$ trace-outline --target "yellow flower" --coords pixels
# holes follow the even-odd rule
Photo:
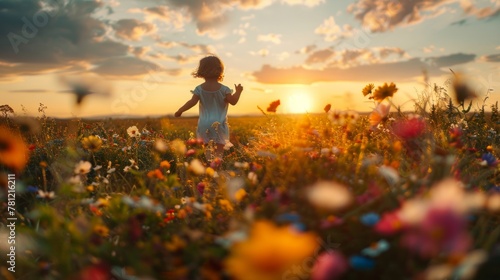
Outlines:
[[[268,280],[281,279],[283,275],[286,271],[299,264],[311,256],[316,248],[317,244],[315,235],[311,233],[302,233],[295,231],[290,227],[277,227],[272,223],[268,221],[257,221],[253,226],[248,240],[237,243],[232,247],[230,256],[226,259],[225,264],[229,273],[237,279],[242,280],[251,280],[255,279],[264,280]]]
[[[237,191],[236,190],[235,197],[236,201],[240,202],[247,194],[247,192],[242,188]]]
[[[186,245],[186,242],[182,239],[180,238],[176,235],[174,235],[171,241],[166,243],[165,244],[166,249],[173,252],[183,249]]]
[[[100,137],[91,135],[92,136],[84,137],[81,142],[83,147],[83,148],[92,152],[94,152],[98,151],[101,147],[103,143]]]
[[[109,229],[106,226],[102,225],[97,225],[93,227],[93,232],[102,237],[107,237],[109,233]]]
[[[220,199],[219,202],[220,205],[222,209],[228,212],[230,212],[234,210],[233,206],[231,204],[228,200],[224,199]]]
[[[21,136],[12,132],[11,130],[4,126],[0,126],[0,164],[2,164],[9,168],[13,169],[14,171],[19,172],[23,170],[28,160],[28,149],[24,141]]]
[[[363,88],[362,92],[364,96],[366,96],[372,93],[372,91],[374,88],[374,84],[368,84]]]
[[[373,99],[376,101],[380,102],[384,100],[384,99],[388,97],[392,97],[397,91],[398,89],[395,84],[391,82],[389,85],[386,83],[385,82],[383,86],[379,86],[373,93]]]

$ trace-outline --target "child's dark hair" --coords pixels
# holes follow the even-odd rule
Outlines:
[[[205,78],[216,78],[219,82],[223,80],[224,66],[221,60],[217,56],[212,55],[204,57],[200,60],[198,68],[192,73],[193,77],[198,78],[198,77]]]

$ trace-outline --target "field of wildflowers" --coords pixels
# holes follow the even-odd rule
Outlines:
[[[293,116],[275,114],[280,100],[272,101],[262,117],[230,119],[233,146],[227,146],[224,159],[206,159],[202,143],[194,137],[195,119],[87,120],[56,120],[45,116],[45,106],[40,105],[40,116],[32,119],[14,114],[8,105],[1,106],[0,147],[1,224],[8,225],[15,217],[15,273],[7,261],[0,264],[1,279],[249,279],[500,279],[500,222],[500,178],[497,156],[500,151],[500,117],[497,104],[485,104],[475,110],[467,105],[472,94],[457,83],[449,87],[429,86],[424,90],[411,113],[401,111],[390,100],[397,91],[396,84],[369,85],[361,93],[374,103],[374,111],[368,115],[336,110],[325,103],[325,114]],[[15,174],[15,213],[9,214],[9,191],[8,174]],[[3,226],[0,233],[2,257],[9,254],[8,229]]]

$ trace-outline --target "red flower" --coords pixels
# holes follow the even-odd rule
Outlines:
[[[78,273],[77,280],[107,280],[111,279],[111,274],[109,265],[102,263],[98,263],[100,264],[95,264],[87,267]]]
[[[404,139],[410,139],[418,137],[423,134],[424,130],[425,132],[426,125],[425,121],[419,117],[414,117],[407,120],[405,120],[399,121],[394,124],[393,130],[396,135]]]

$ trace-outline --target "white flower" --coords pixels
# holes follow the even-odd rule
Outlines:
[[[248,174],[248,178],[253,185],[254,183],[254,185],[258,183],[258,177],[256,173],[254,172],[249,172]]]
[[[108,174],[110,174],[116,171],[116,168],[112,167],[114,168],[109,168],[107,171]]]
[[[330,210],[337,210],[343,208],[348,205],[352,199],[352,195],[346,186],[332,181],[319,181],[313,185],[308,188],[307,193],[307,197],[310,202],[316,207],[325,209]]]
[[[78,164],[76,164],[74,171],[75,174],[79,174],[81,175],[89,173],[92,166],[92,165],[90,162],[81,160]]]
[[[41,191],[43,190],[38,190],[38,196],[41,198],[49,199],[53,199],[55,197],[55,193],[53,191],[47,192]]]
[[[232,147],[235,146],[230,142],[228,141],[230,140],[226,140],[225,147],[224,145],[224,150],[228,150]]]
[[[124,167],[123,171],[125,172],[129,172],[131,168],[130,166],[125,166],[127,167]]]
[[[164,140],[162,139],[156,139],[154,143],[154,148],[159,152],[163,153],[167,151],[168,147]]]
[[[100,165],[98,165],[94,167],[93,170],[96,171],[102,168],[102,166]]]
[[[131,137],[140,137],[141,133],[140,133],[138,128],[136,126],[132,126],[127,129],[128,136],[129,135]]]
[[[205,165],[204,167],[200,160],[196,159],[194,159],[190,162],[189,167],[189,169],[194,173],[197,175],[201,175],[205,174]]]

